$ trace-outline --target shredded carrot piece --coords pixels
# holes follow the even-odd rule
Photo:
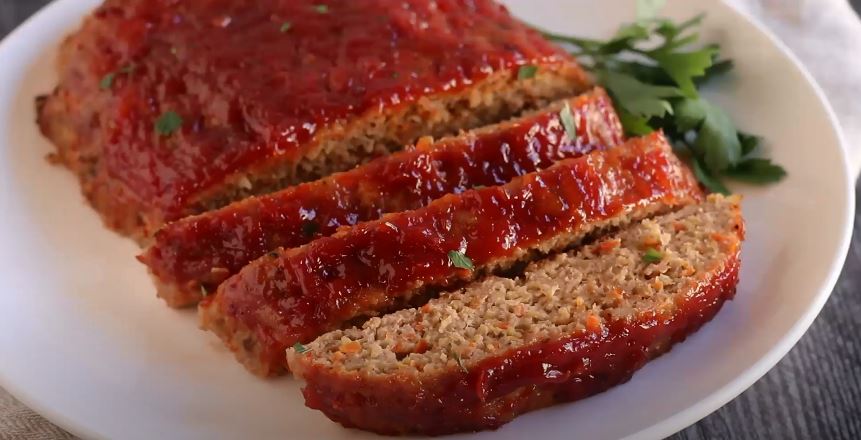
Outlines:
[[[343,353],[353,354],[361,351],[361,344],[356,341],[350,341],[345,343],[344,343],[339,347],[339,351]]]

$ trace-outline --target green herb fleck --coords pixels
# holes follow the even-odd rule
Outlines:
[[[326,14],[330,11],[328,5],[323,4],[319,4],[315,6],[315,8],[316,12],[320,14]]]
[[[318,233],[320,228],[318,222],[307,220],[302,223],[302,232],[305,237],[309,238],[314,236]]]
[[[299,354],[302,354],[307,352],[311,350],[299,342],[296,342],[293,346],[294,351]]]
[[[520,80],[533,78],[536,74],[538,70],[538,66],[532,65],[523,65],[519,67],[518,72],[517,78]]]
[[[559,116],[570,142],[577,139],[577,124],[574,117],[568,102],[566,102],[560,112]]]
[[[457,251],[449,251],[448,254],[449,259],[453,266],[464,269],[469,270],[474,270],[474,265],[470,258],[466,256],[463,252]]]
[[[660,262],[663,258],[663,254],[654,248],[648,248],[642,258],[644,262],[649,263],[655,263]]]
[[[113,82],[116,76],[116,72],[112,72],[107,74],[101,79],[100,83],[100,87],[102,90],[106,90],[111,88],[113,84]]]
[[[452,350],[451,354],[460,368],[464,373],[469,373],[469,372],[464,363],[460,355]]]
[[[173,111],[168,111],[161,115],[157,120],[155,124],[156,132],[160,135],[165,136],[169,136],[181,128],[183,121],[182,117],[177,113]]]
[[[281,33],[284,33],[290,30],[292,26],[292,23],[288,21],[286,21],[281,25],[280,30]]]
[[[133,73],[136,69],[138,67],[134,64],[128,64],[119,70],[119,73],[125,74],[129,74]],[[175,48],[172,49],[175,50]]]
[[[274,251],[272,251],[268,253],[268,256],[272,258],[276,258],[279,257],[279,253]]]
[[[391,76],[394,79],[398,79],[400,75],[398,71],[397,73],[396,71],[392,73]]]

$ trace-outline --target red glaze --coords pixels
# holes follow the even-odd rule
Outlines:
[[[647,313],[627,321],[617,321],[605,326],[599,334],[586,331],[560,339],[522,348],[488,359],[467,373],[459,369],[423,379],[420,383],[409,377],[376,379],[359,375],[343,377],[317,365],[303,368],[301,374],[306,386],[303,390],[307,406],[323,411],[328,417],[344,425],[387,434],[415,434],[436,435],[497,428],[523,413],[557,403],[578,400],[606,390],[630,379],[633,374],[650,360],[664,353],[712,319],[724,303],[734,296],[738,280],[739,260],[736,253],[729,256],[726,262],[686,296],[679,298],[675,310],[662,314]]]
[[[274,252],[250,264],[222,284],[214,300],[204,303],[203,308],[215,307],[230,320],[236,320],[251,331],[261,349],[259,363],[274,366],[285,364],[284,349],[298,341],[306,342],[354,317],[387,310],[419,288],[441,287],[473,278],[475,272],[454,267],[448,256],[450,251],[462,251],[471,259],[477,270],[523,257],[520,253],[557,239],[556,248],[569,244],[572,236],[602,222],[642,216],[646,210],[692,202],[701,196],[696,182],[675,156],[660,133],[615,148],[560,162],[548,169],[521,177],[506,185],[467,191],[459,195],[448,195],[421,209],[388,215],[377,221],[364,223],[332,236],[319,239],[299,248]]]
[[[160,295],[176,306],[193,304],[200,299],[202,285],[210,291],[251,261],[278,247],[290,248],[300,246],[318,237],[331,235],[340,227],[378,218],[384,213],[416,209],[448,193],[459,193],[479,185],[492,186],[506,183],[515,177],[547,167],[557,161],[622,143],[622,130],[608,96],[601,89],[569,101],[574,120],[579,122],[576,140],[569,139],[560,121],[558,109],[533,115],[458,137],[380,158],[356,169],[313,182],[289,188],[271,195],[247,199],[224,208],[169,224],[156,234],[155,243],[140,258],[162,284]]]
[[[553,63],[571,58],[509,15],[505,8],[488,0],[107,0],[71,42],[75,47],[68,57],[86,54],[86,61],[66,61],[72,71],[64,72],[63,93],[72,93],[100,104],[90,119],[82,115],[79,130],[102,141],[104,165],[110,177],[121,182],[131,195],[162,212],[167,221],[185,214],[184,207],[237,173],[254,170],[275,160],[294,161],[312,148],[315,136],[334,122],[406,104],[426,95],[457,91],[496,72],[510,70],[514,75],[519,65]],[[185,120],[180,131],[170,136],[159,135],[153,127],[160,116],[174,110]],[[112,87],[101,91],[99,81],[107,74],[115,74]],[[82,110],[93,107],[82,101]]]

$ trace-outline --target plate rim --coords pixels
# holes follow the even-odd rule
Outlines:
[[[839,247],[835,249],[833,261],[817,293],[802,315],[798,317],[788,332],[755,362],[725,385],[712,391],[688,408],[643,428],[625,438],[664,438],[696,423],[723,406],[748,389],[775,366],[798,342],[815,320],[831,295],[847,258],[853,231],[855,206],[853,173],[849,164],[847,144],[843,130],[834,110],[821,87],[809,71],[793,52],[763,24],[748,12],[726,0],[718,1],[738,19],[745,22],[766,38],[797,70],[812,89],[826,115],[839,147],[844,176],[843,183],[845,196],[842,204],[846,209]],[[24,405],[66,431],[80,438],[104,438],[94,430],[68,417],[6,378],[0,369],[0,386]],[[55,0],[40,9],[24,21],[0,41],[0,55],[5,52],[24,35],[34,31],[40,22],[55,14],[59,14],[68,0]]]

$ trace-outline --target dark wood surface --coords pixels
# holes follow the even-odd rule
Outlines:
[[[861,216],[856,214],[854,236],[845,267],[833,294],[820,315],[810,329],[796,346],[777,366],[742,395],[706,418],[671,438],[680,439],[861,439],[861,237]],[[0,39],[40,7],[49,0],[0,0]],[[40,428],[38,438],[50,438],[58,436],[58,431]],[[861,207],[861,199],[856,194],[856,205]],[[851,0],[854,5],[861,6],[861,0]],[[0,438],[7,438],[1,431]]]

